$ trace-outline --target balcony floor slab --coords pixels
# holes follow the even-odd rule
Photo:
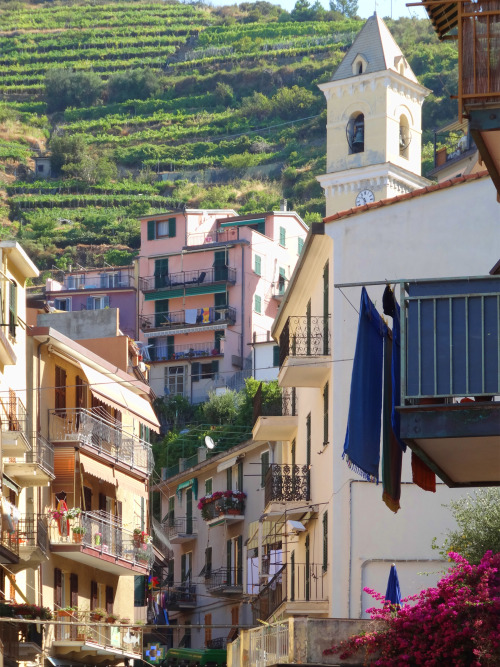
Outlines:
[[[280,387],[309,387],[322,388],[330,375],[331,369],[331,358],[327,355],[319,356],[307,356],[295,357],[291,356],[287,357],[279,372],[278,380]]]
[[[3,464],[5,473],[15,481],[21,488],[46,486],[56,477],[36,463],[28,463],[21,461],[11,462],[4,460]]]
[[[197,538],[197,534],[179,533],[169,537],[169,540],[171,544],[180,544],[191,541],[195,540]]]
[[[2,449],[2,457],[12,457],[19,458],[21,455],[30,450],[30,446],[28,440],[21,431],[2,431],[1,435]]]
[[[291,441],[296,436],[298,428],[298,417],[285,415],[283,416],[262,416],[257,419],[252,432],[253,440],[258,441]]]
[[[242,521],[245,519],[244,515],[222,514],[213,519],[206,522],[209,527],[212,527],[226,524],[226,525]]]
[[[71,543],[63,544],[51,543],[50,547],[51,553],[56,553],[64,557],[79,563],[105,571],[118,576],[126,576],[143,575],[149,573],[149,568],[147,564],[143,566],[123,558],[89,547]]]

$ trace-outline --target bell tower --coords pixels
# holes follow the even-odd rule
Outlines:
[[[430,184],[421,174],[421,112],[423,101],[430,91],[419,83],[404,56],[383,21],[375,13],[364,25],[330,81],[319,86],[327,99],[327,173],[318,177],[326,195],[326,216],[364,204],[406,193]]]

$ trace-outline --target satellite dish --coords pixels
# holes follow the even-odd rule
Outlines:
[[[208,449],[212,449],[215,447],[215,443],[213,439],[209,436],[207,436],[209,435],[205,436],[205,444]]]

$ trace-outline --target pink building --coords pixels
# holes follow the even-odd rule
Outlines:
[[[237,216],[233,210],[187,210],[182,213],[160,214],[141,218],[141,251],[139,259],[139,331],[141,340],[147,343],[151,363],[150,384],[157,395],[182,394],[194,404],[205,400],[209,391],[222,387],[240,389],[244,378],[253,373],[251,341],[255,335],[260,338],[269,332],[282,296],[302,248],[308,227],[295,212],[283,211]]]

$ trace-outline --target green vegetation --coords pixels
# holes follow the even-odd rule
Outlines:
[[[310,223],[324,215],[324,195],[315,177],[325,171],[326,105],[318,84],[329,79],[364,22],[356,18],[357,0],[332,0],[329,12],[317,2],[298,0],[291,13],[262,0],[223,7],[142,0],[96,0],[89,4],[79,0],[33,3],[0,1],[2,32],[0,36],[0,96],[0,187],[6,190],[0,208],[0,224],[29,241],[32,256],[42,269],[75,253],[75,245],[109,244],[105,231],[129,219],[134,206],[144,213],[182,206],[230,206],[244,213],[277,207],[281,196]],[[457,91],[457,51],[454,43],[439,44],[428,20],[401,19],[387,22],[420,81],[432,90],[424,105],[424,167],[430,166],[432,129],[454,119],[457,105],[449,96]],[[34,180],[34,156],[47,150],[52,152],[52,180],[42,182]],[[122,233],[123,252],[131,256],[136,248],[136,233]],[[102,229],[88,228],[85,222],[100,210]],[[61,229],[57,219],[72,219],[72,224]],[[156,181],[157,172],[167,172],[165,181]],[[41,228],[33,228],[34,212]],[[47,229],[55,222],[54,230],[47,236]]]

